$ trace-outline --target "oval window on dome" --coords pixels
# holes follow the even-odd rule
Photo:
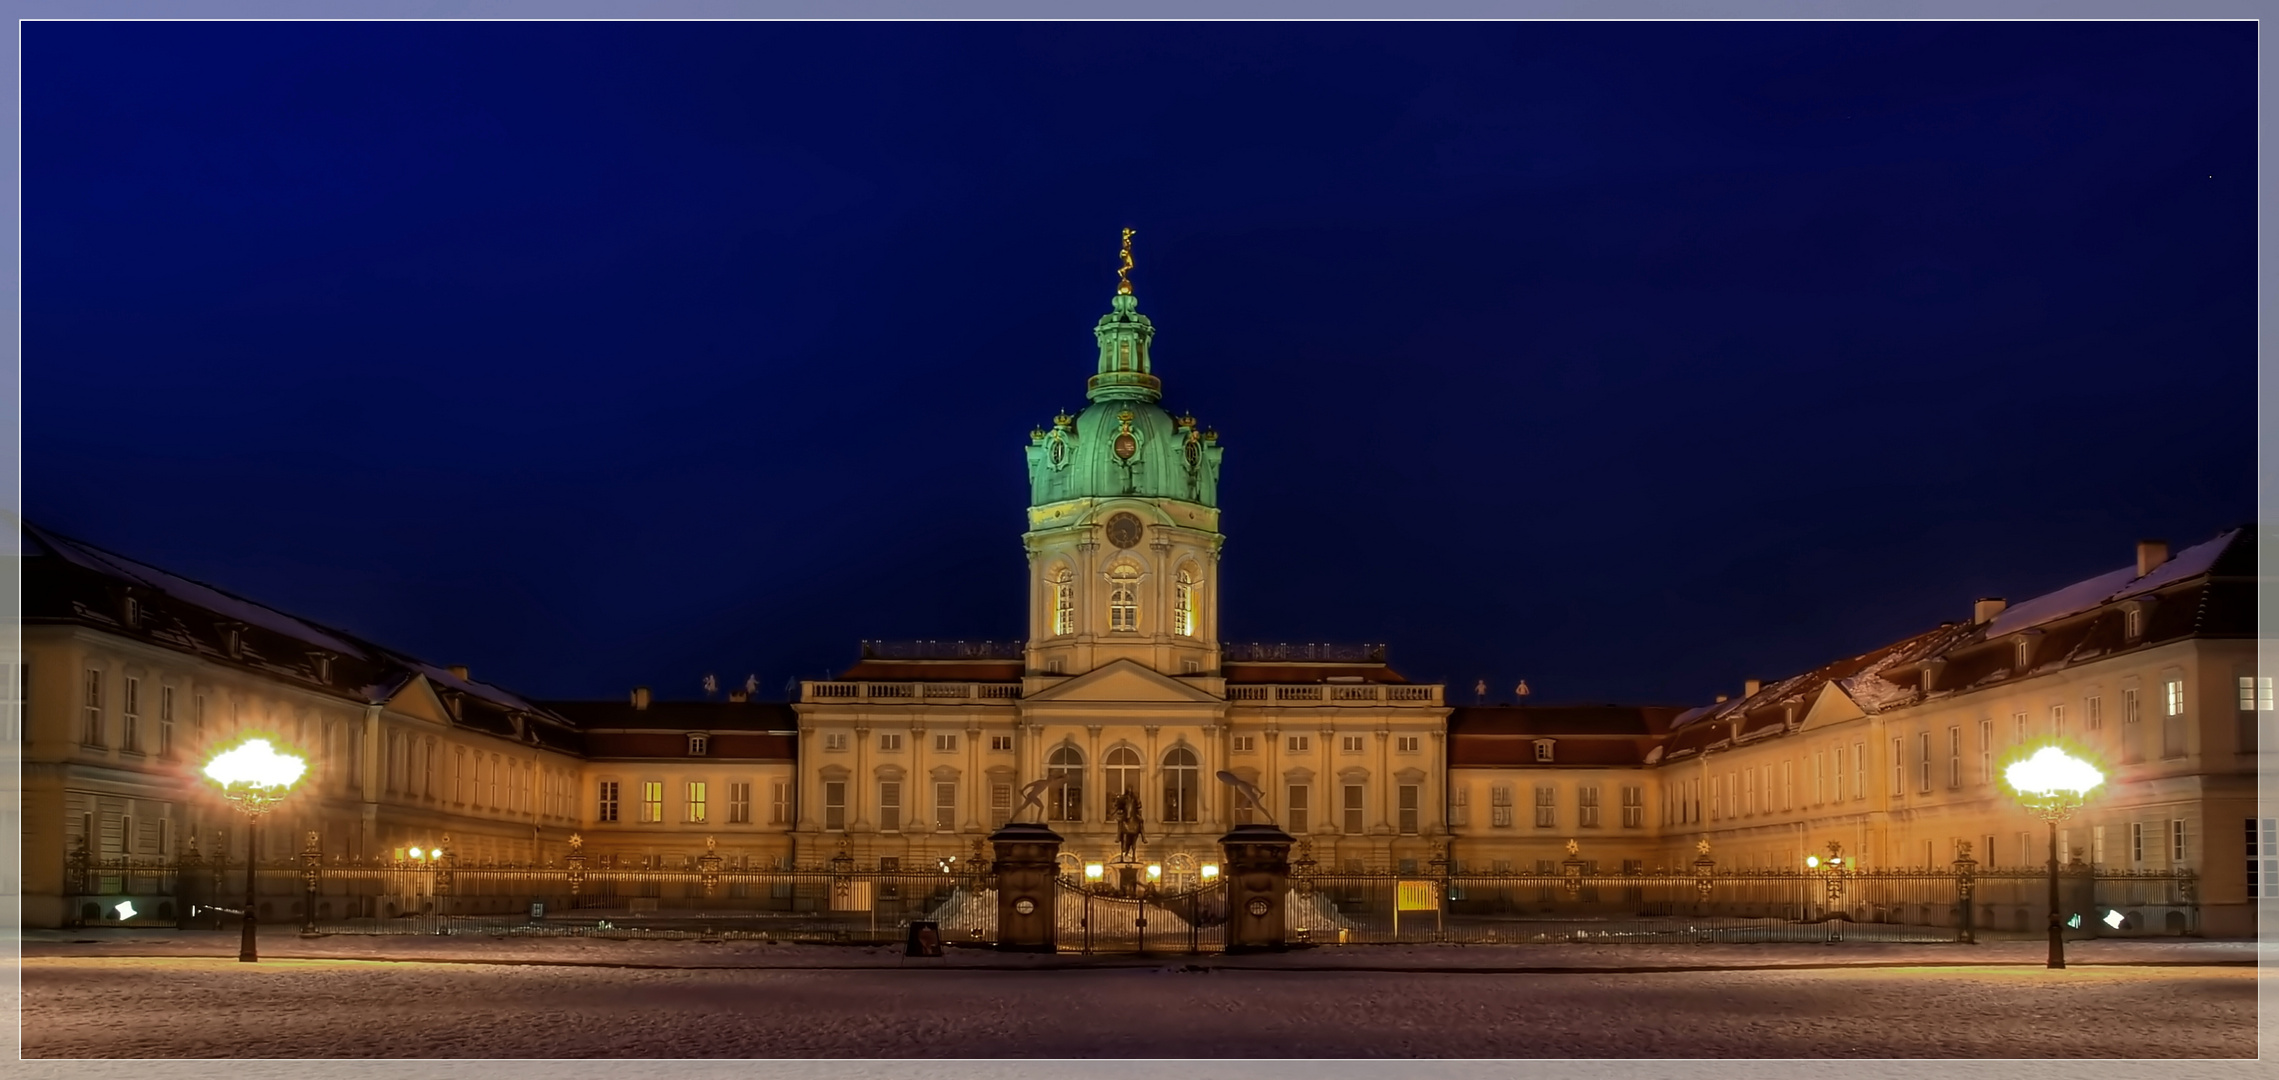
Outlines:
[[[1114,452],[1119,459],[1130,459],[1136,451],[1136,439],[1128,432],[1118,434],[1114,441]]]

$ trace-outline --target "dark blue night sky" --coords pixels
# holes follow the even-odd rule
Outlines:
[[[1222,431],[1227,639],[1381,641],[1411,677],[1534,687],[1539,701],[1698,702],[1962,617],[1978,595],[2022,597],[2129,563],[2140,536],[2195,543],[2254,511],[2254,25],[2246,23],[1244,25],[31,23],[23,26],[24,511],[35,522],[541,697],[613,696],[640,682],[676,697],[756,672],[768,691],[843,667],[862,638],[1018,638],[1024,631],[1023,446],[1032,427],[1082,403],[1121,226],[1135,226],[1139,306],[1154,319],[1167,404]]]

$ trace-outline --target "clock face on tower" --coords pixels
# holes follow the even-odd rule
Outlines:
[[[1112,544],[1121,549],[1128,549],[1137,545],[1142,538],[1143,526],[1137,517],[1129,513],[1117,513],[1108,519],[1105,526],[1107,537]]]

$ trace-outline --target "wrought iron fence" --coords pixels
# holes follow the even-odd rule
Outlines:
[[[1721,868],[1704,858],[1688,870],[1606,874],[1573,860],[1555,872],[1433,875],[1297,873],[1291,881],[1285,925],[1292,943],[1451,942],[1553,942],[1961,941],[2045,933],[2049,914],[2046,867],[1981,868],[1966,860],[1947,867],[1828,871]],[[580,855],[561,865],[466,865],[447,859],[427,862],[327,860],[309,851],[294,859],[265,861],[258,869],[257,915],[271,925],[297,923],[331,933],[669,934],[851,942],[900,940],[914,919],[937,922],[944,941],[973,944],[996,940],[996,892],[985,863],[963,864],[960,873],[731,869],[709,854],[673,868],[588,868]],[[80,851],[66,861],[66,900],[82,925],[229,927],[245,899],[245,864],[224,859],[94,858]],[[1215,951],[1225,946],[1226,894],[1220,883],[1123,895],[1064,877],[1058,895],[1059,938],[1063,949],[1101,951]],[[2197,881],[2189,871],[2116,871],[2075,864],[2062,870],[2059,916],[2076,936],[2189,935],[2199,933]]]

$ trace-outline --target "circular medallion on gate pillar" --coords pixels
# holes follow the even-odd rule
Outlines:
[[[1106,535],[1110,542],[1120,549],[1129,549],[1134,547],[1141,541],[1143,534],[1143,525],[1137,517],[1129,513],[1119,513],[1110,517],[1106,523]]]
[[[1033,913],[1037,907],[1031,899],[1023,898],[1014,903],[1014,910],[1019,914],[1025,916]]]
[[[1253,916],[1263,917],[1269,911],[1271,906],[1270,901],[1262,897],[1250,899],[1245,909]]]

